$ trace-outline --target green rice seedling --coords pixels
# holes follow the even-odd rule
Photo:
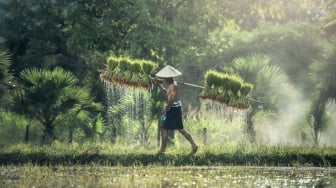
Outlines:
[[[244,83],[240,89],[240,94],[242,97],[246,97],[252,90],[253,89],[253,85],[249,83]]]
[[[131,63],[130,66],[132,74],[132,75],[131,81],[133,82],[137,82],[138,84],[141,80],[141,68],[142,68],[140,63],[142,62],[139,61],[133,61],[132,65]]]
[[[212,86],[216,87],[220,87],[222,83],[222,77],[221,73],[218,72],[213,70],[210,70],[206,72],[205,77],[206,85],[212,87]]]
[[[142,60],[141,62],[143,73],[144,71],[144,74],[149,76],[157,66],[156,64],[150,61]]]
[[[133,61],[131,59],[127,58],[125,58],[125,62],[126,70],[125,70],[122,78],[124,79],[125,84],[129,81],[131,80],[133,73]]]
[[[204,99],[208,99],[215,100],[218,95],[218,88],[217,88],[213,86],[206,86],[201,92],[199,96]]]
[[[239,94],[239,91],[244,81],[238,76],[224,73],[221,73],[213,70],[209,70],[205,75],[206,88],[203,90],[200,96],[204,98],[207,98],[218,101],[222,103],[226,104],[230,103],[231,106],[235,104]]]
[[[231,88],[230,83],[230,75],[228,74],[223,74],[222,77],[222,86],[225,91],[226,91],[230,90],[230,86]]]
[[[116,77],[121,78],[123,78],[126,71],[127,71],[128,66],[129,62],[130,64],[129,59],[125,58],[121,58],[119,63],[118,70],[116,70]]]
[[[243,83],[243,81],[239,76],[235,75],[230,75],[230,81],[229,83],[230,89],[233,93],[235,97],[236,96],[238,95],[238,91],[239,91]]]
[[[150,61],[145,60],[141,60],[142,72],[143,72],[142,79],[144,83],[146,83],[150,84],[150,77],[152,73],[157,66],[156,64]]]
[[[215,100],[221,103],[226,104],[228,100],[228,91],[226,90],[221,86],[220,87],[214,88],[216,97],[215,96]]]
[[[116,72],[117,67],[118,67],[120,62],[120,58],[118,58],[114,56],[109,56],[106,61],[107,61],[106,71],[106,75],[111,76]]]
[[[206,85],[204,89],[202,91],[200,95],[201,98],[208,99],[216,100],[216,98],[218,95],[220,91],[219,87],[221,87],[222,80],[222,76],[221,73],[218,72],[213,70],[210,70],[206,72],[205,77],[205,81]]]
[[[156,66],[156,64],[150,61],[144,60],[131,59],[127,57],[119,57],[111,56],[107,58],[106,70],[99,71],[102,73],[101,76],[104,80],[116,84],[123,85],[133,87],[144,88],[149,89],[151,86],[150,74],[151,74]]]

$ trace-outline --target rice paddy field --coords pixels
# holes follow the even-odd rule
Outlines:
[[[1,183],[0,187],[336,187],[336,168],[298,167],[280,167],[228,166],[210,166],[206,167],[190,166],[173,167],[169,166],[149,166],[119,167],[92,165],[86,165],[64,166],[60,165],[54,166],[44,166],[25,165],[21,166],[1,166],[0,179]]]
[[[48,146],[36,146],[23,144],[0,148],[0,187],[134,187],[336,187],[336,148],[310,147],[250,145],[233,146],[203,147],[194,155],[189,154],[189,148],[176,146],[170,147],[165,155],[156,155],[157,148],[132,147],[128,146],[101,144],[103,143],[82,145],[74,144],[70,145],[58,143]]]

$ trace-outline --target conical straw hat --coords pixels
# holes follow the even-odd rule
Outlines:
[[[167,65],[154,75],[156,75],[158,77],[165,78],[174,77],[182,75],[182,73],[173,67],[169,65]]]

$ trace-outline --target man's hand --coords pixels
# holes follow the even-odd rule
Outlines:
[[[155,77],[154,77],[150,79],[154,80],[153,81],[155,85],[159,85],[160,83],[160,82],[159,78]]]

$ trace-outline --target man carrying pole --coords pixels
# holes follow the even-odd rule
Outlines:
[[[177,130],[190,142],[192,149],[192,154],[196,153],[199,147],[195,143],[191,136],[188,132],[184,130],[183,126],[182,115],[182,104],[179,97],[179,87],[176,81],[172,78],[183,74],[177,70],[173,67],[169,65],[165,66],[165,67],[155,74],[157,78],[153,78],[155,85],[157,85],[167,98],[167,105],[163,111],[162,119],[164,122],[162,129],[161,148],[159,153],[164,154],[166,150],[167,141],[168,137],[168,130]],[[169,85],[166,89],[160,83],[160,78]]]

